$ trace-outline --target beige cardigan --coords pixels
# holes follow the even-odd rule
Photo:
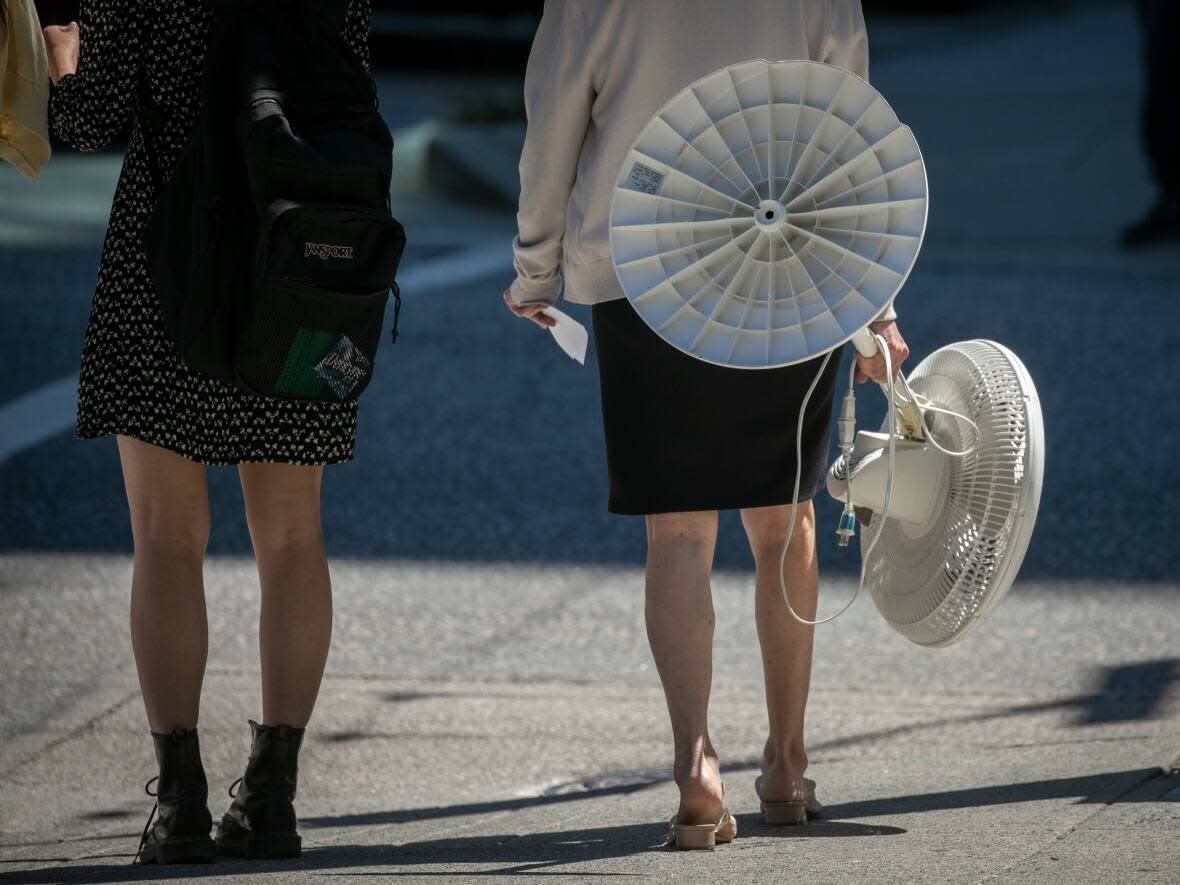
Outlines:
[[[547,0],[530,57],[524,86],[529,125],[520,165],[521,190],[515,253],[516,278],[510,293],[515,302],[556,302],[564,287],[567,301],[592,304],[625,297],[612,266],[608,235],[609,206],[617,176],[632,143],[656,111],[682,88],[721,67],[752,59],[809,59],[834,64],[867,79],[868,67],[867,38],[860,0]]]
[[[6,0],[8,28],[0,24],[0,159],[9,162],[31,181],[50,158],[47,122],[49,87],[48,62],[39,18],[32,0]]]

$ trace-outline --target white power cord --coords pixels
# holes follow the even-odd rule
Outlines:
[[[801,617],[792,606],[784,580],[785,560],[795,527],[802,470],[802,435],[806,406],[826,367],[831,356],[831,351],[826,356],[802,403],[797,425],[796,446],[796,457],[797,467],[788,532],[780,554],[778,574],[779,588],[789,613],[797,622],[811,626],[827,623],[840,616],[851,607],[863,588],[865,575],[862,567],[856,591],[844,606],[834,614],[824,619],[810,620]],[[883,338],[875,333],[873,337],[885,361],[887,394],[889,414],[888,469],[883,510],[887,513],[891,498],[894,478],[897,405],[890,352]],[[878,532],[863,555],[866,560],[882,534]],[[849,375],[849,391],[854,387],[855,357]],[[848,494],[852,500],[850,476]]]
[[[982,434],[977,424],[967,416],[949,409],[936,406],[929,402],[919,403],[917,395],[913,391],[904,375],[899,375],[901,382],[909,403],[913,404],[918,412],[923,430],[927,439],[938,452],[950,457],[964,457],[974,452],[982,440]],[[961,451],[954,451],[946,449],[937,441],[926,420],[926,412],[950,416],[970,426],[974,434],[974,439],[968,447]]]
[[[905,397],[900,400],[896,388],[890,352],[882,336],[874,334],[873,338],[885,362],[888,411],[888,467],[882,513],[888,513],[892,495],[896,460],[895,446],[898,435],[898,412],[902,405],[912,404],[917,411],[927,441],[939,452],[950,457],[963,457],[974,452],[983,437],[978,425],[966,415],[925,402],[920,402],[904,375],[899,375]],[[836,613],[824,619],[810,620],[801,617],[792,606],[784,579],[785,560],[795,527],[802,470],[802,436],[806,407],[832,356],[829,351],[803,400],[797,424],[796,445],[796,475],[791,516],[785,541],[780,554],[778,577],[780,590],[789,613],[797,622],[811,626],[827,623],[840,616],[850,608],[862,591],[866,573],[862,566],[856,589],[847,603]],[[937,441],[926,420],[926,411],[949,416],[970,426],[974,434],[972,444],[962,451],[948,450]],[[856,363],[854,358],[849,374],[846,413],[841,415],[841,433],[848,471],[848,502],[852,501],[852,467],[850,455],[855,436],[855,375]],[[877,531],[862,554],[863,561],[868,560],[883,533]],[[852,534],[841,528],[841,534]]]

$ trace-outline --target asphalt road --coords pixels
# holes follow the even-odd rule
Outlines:
[[[643,552],[640,522],[605,513],[605,471],[593,358],[583,369],[564,357],[540,330],[512,320],[498,300],[507,277],[501,273],[462,287],[408,295],[398,345],[379,354],[377,376],[363,403],[356,461],[329,471],[325,489],[325,517],[331,550],[342,556],[507,562],[636,563]],[[1042,579],[1170,580],[1178,571],[1180,552],[1165,532],[1173,454],[1180,443],[1180,426],[1169,391],[1180,367],[1175,279],[1164,270],[1140,270],[1131,257],[1108,269],[1092,266],[1032,268],[1024,266],[963,268],[933,256],[923,259],[900,304],[904,332],[915,354],[926,354],[946,342],[974,337],[999,340],[1020,355],[1036,380],[1044,414],[1048,456],[1040,520],[1026,559],[1023,575]],[[113,442],[81,442],[63,433],[0,464],[0,548],[35,551],[124,551],[130,543],[125,507]],[[10,396],[70,373],[76,363],[87,313],[94,249],[0,252],[5,278],[21,281],[5,295],[3,395]],[[213,470],[215,526],[211,550],[216,554],[249,552],[233,470]],[[717,562],[733,569],[750,565],[735,519],[726,521]],[[861,398],[866,425],[879,421],[880,397],[868,389]],[[824,549],[823,567],[848,572],[856,561]],[[834,525],[834,508],[827,506],[824,526]]]
[[[1114,247],[1118,230],[1148,204],[1151,192],[1135,135],[1137,75],[1126,12],[1041,20],[996,40],[981,40],[948,52],[913,40],[908,54],[892,47],[874,67],[874,79],[918,136],[928,162],[932,200],[928,243],[898,304],[904,331],[917,358],[954,339],[994,338],[1021,355],[1037,383],[1044,411],[1048,453],[1042,515],[1024,567],[1027,578],[1167,581],[1178,572],[1180,553],[1162,534],[1171,457],[1180,442],[1180,420],[1167,392],[1180,367],[1177,339],[1179,257],[1174,249],[1127,255]],[[324,508],[332,551],[342,556],[508,562],[635,563],[643,545],[637,521],[608,516],[594,357],[582,368],[565,359],[541,332],[511,319],[499,302],[508,272],[420,293],[408,288],[400,343],[380,353],[376,380],[363,402],[356,462],[329,471]],[[105,192],[109,194],[116,157],[66,157],[34,189],[0,169],[0,274],[5,321],[0,328],[0,404],[76,371],[97,261]],[[0,550],[115,552],[127,549],[129,536],[113,443],[76,441],[63,433],[0,463]],[[406,266],[441,255],[509,243],[512,216],[442,206],[427,195],[394,198],[410,233]],[[473,92],[436,82],[383,80],[391,123],[420,123],[424,106],[455,106]],[[216,520],[211,550],[216,554],[248,552],[233,471],[217,470],[213,479]],[[750,563],[735,519],[724,523],[718,565],[742,569]],[[856,560],[823,549],[823,567],[850,573]],[[879,421],[880,397],[860,397],[866,425]],[[882,43],[895,46],[898,26],[882,26]],[[1026,55],[1022,69],[1005,72],[1004,58]],[[1107,39],[1113,20],[1124,40]],[[834,524],[835,508],[825,507],[825,525]]]

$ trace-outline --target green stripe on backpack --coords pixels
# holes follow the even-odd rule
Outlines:
[[[275,394],[292,396],[317,397],[323,392],[324,382],[315,369],[315,365],[332,344],[337,336],[330,332],[322,330],[310,330],[300,327],[286,357],[283,368],[275,388]]]

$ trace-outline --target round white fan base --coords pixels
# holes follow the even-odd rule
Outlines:
[[[621,287],[643,320],[666,341],[705,362],[741,368],[769,368],[810,360],[842,345],[883,311],[907,279],[923,242],[927,216],[927,180],[921,153],[913,135],[871,85],[843,69],[815,62],[754,60],[718,70],[684,89],[661,108],[637,138],[620,172],[609,213],[612,255]]]

